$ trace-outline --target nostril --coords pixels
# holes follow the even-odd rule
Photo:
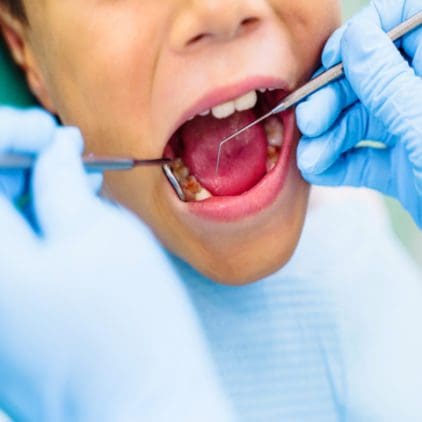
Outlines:
[[[242,26],[248,26],[256,23],[260,20],[259,19],[254,17],[252,17],[244,19],[241,23]]]
[[[195,44],[196,44],[202,41],[206,38],[210,36],[210,34],[206,33],[202,33],[190,39],[187,44],[189,46]]]
[[[259,18],[253,17],[248,17],[250,18],[245,18],[241,23],[240,27],[241,27],[243,31],[246,30],[252,29],[254,27],[259,23]]]
[[[187,46],[191,46],[199,44],[204,41],[212,39],[230,39],[248,32],[254,29],[259,23],[260,19],[256,17],[249,17],[237,22],[236,26],[232,24],[232,22],[228,25],[224,25],[221,23],[210,31],[206,32],[202,32],[190,38],[185,45]]]

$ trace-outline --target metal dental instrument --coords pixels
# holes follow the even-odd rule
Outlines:
[[[216,173],[218,174],[221,158],[222,150],[224,145],[249,129],[265,120],[271,116],[287,110],[330,83],[344,76],[344,69],[343,64],[339,64],[319,75],[289,95],[279,104],[269,112],[248,125],[240,129],[233,134],[223,139],[219,145],[216,169]],[[422,25],[422,11],[421,11],[392,30],[388,34],[392,41],[396,41],[418,28]]]
[[[168,180],[172,186],[181,201],[186,202],[187,199],[185,194],[176,177],[173,173],[171,169],[169,164],[167,164],[163,166],[163,170]]]
[[[172,162],[172,159],[159,159],[143,160],[126,157],[117,157],[107,156],[103,157],[99,156],[88,155],[88,156],[83,157],[83,163],[86,170],[90,172],[119,171],[129,170],[140,167],[163,166]],[[9,154],[0,154],[0,171],[21,170],[29,170],[33,168],[36,158],[31,155]]]
[[[86,171],[91,172],[122,171],[131,170],[138,167],[148,167],[161,166],[167,178],[181,201],[187,201],[182,188],[171,170],[170,165],[173,161],[172,159],[154,159],[144,160],[127,157],[101,156],[88,155],[82,158]],[[0,172],[4,171],[25,170],[31,170],[35,163],[36,158],[32,155],[14,154],[0,154]]]

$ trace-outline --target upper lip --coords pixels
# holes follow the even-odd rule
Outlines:
[[[193,117],[198,115],[203,112],[226,102],[231,101],[251,91],[265,88],[266,89],[282,89],[289,92],[289,84],[282,79],[273,77],[258,76],[256,77],[250,77],[239,82],[228,86],[222,86],[211,90],[204,94],[184,111],[177,120],[171,131],[172,134],[176,132],[186,121]]]

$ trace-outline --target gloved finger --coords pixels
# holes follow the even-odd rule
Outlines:
[[[303,173],[303,177],[311,184],[325,186],[340,186],[363,187],[375,190],[381,193],[401,200],[403,205],[412,216],[417,224],[422,221],[422,207],[421,202],[414,189],[409,195],[409,186],[407,183],[401,184],[400,179],[394,173],[399,170],[404,180],[409,180],[413,177],[404,173],[413,171],[411,166],[403,162],[407,160],[407,152],[403,149],[397,151],[390,149],[357,148],[342,155],[335,164],[321,174]],[[403,198],[409,198],[410,195],[410,200],[402,200]]]
[[[363,19],[372,21],[372,22],[380,24],[380,19],[378,15],[377,11],[372,4],[367,6],[360,11],[351,19],[333,33],[327,42],[323,50],[322,57],[322,62],[323,66],[327,69],[336,65],[342,62],[342,58],[341,43],[345,33],[349,25],[354,21]]]
[[[344,155],[331,167],[321,174],[304,173],[303,176],[310,184],[325,186],[331,186],[335,187],[340,186],[365,187],[376,190],[384,194],[391,194],[391,150],[380,150],[369,148],[358,148]]]
[[[323,50],[322,59],[323,67],[328,68],[334,66],[342,61],[341,44],[342,39],[349,25],[359,21],[369,21],[381,28],[387,33],[406,19],[408,19],[421,11],[419,0],[409,0],[404,3],[394,0],[375,0],[359,12],[331,36]],[[422,34],[422,29],[420,28],[403,37],[403,38],[395,43],[400,47],[402,47],[407,56],[413,59],[413,64],[418,75],[422,72],[420,55]],[[367,38],[366,32],[362,32],[361,37]]]
[[[405,53],[410,59],[413,68],[418,76],[422,76],[422,28],[419,28],[406,35],[403,39],[400,45]],[[419,0],[407,0],[404,6],[404,10],[402,11],[403,19],[407,19],[415,15],[422,10],[421,5]]]
[[[0,193],[12,200],[14,200],[22,194],[24,189],[25,181],[25,176],[24,172],[18,171],[9,171],[4,173],[0,173]]]
[[[345,70],[348,80],[361,101],[368,109],[371,114],[382,120],[389,132],[396,135],[401,133],[401,121],[415,121],[418,117],[420,98],[422,98],[422,81],[416,77],[414,72],[403,58],[384,32],[377,26],[369,22],[357,21],[348,27],[342,42],[342,53]],[[360,36],[365,30],[366,37]]]
[[[385,127],[379,120],[371,118],[364,107],[360,104],[356,104],[342,116],[334,128],[319,137],[310,139],[305,137],[300,141],[297,152],[299,169],[306,174],[310,173],[319,174],[325,171],[337,161],[343,153],[353,148],[363,140],[369,140],[382,142],[390,146],[394,144],[395,139],[386,134]]]
[[[347,80],[343,78],[323,88],[298,105],[296,111],[297,124],[302,134],[308,137],[314,137],[319,136],[330,128],[338,118],[344,109],[350,106],[357,100],[356,96]],[[322,63],[324,67],[319,73],[340,63],[341,61],[341,41],[348,24],[345,24],[334,32],[326,43],[322,55]]]
[[[36,236],[26,220],[16,209],[10,201],[2,195],[0,195],[0,231],[1,235],[0,246],[0,267],[4,277],[7,268],[22,268],[22,258],[29,251],[34,250],[36,240]]]
[[[35,211],[41,231],[47,236],[59,236],[70,233],[83,221],[86,213],[86,208],[94,198],[90,189],[87,176],[82,165],[81,154],[83,147],[83,142],[80,132],[75,128],[64,128],[59,130],[53,143],[40,157],[35,167],[33,179],[33,187]]]
[[[418,30],[418,34],[420,33],[419,39],[416,40],[416,44],[412,61],[412,66],[417,76],[422,77],[422,30]]]
[[[310,97],[297,107],[297,119],[299,128],[304,135],[308,137],[318,136],[331,127],[344,109],[353,104],[357,99],[356,95],[347,80],[342,80],[329,85]],[[365,22],[370,21],[387,31],[398,25],[402,14],[396,4],[382,7],[374,3],[365,8],[347,23],[333,33],[323,50],[322,61],[324,68],[329,68],[343,61],[341,48],[342,40],[349,26],[356,22]],[[422,30],[418,30],[405,38],[406,52],[413,58],[413,63],[416,73],[422,73]],[[409,18],[417,11],[408,11]],[[364,38],[365,31],[361,31],[361,36]]]
[[[0,109],[0,152],[37,153],[48,144],[51,140],[56,127],[55,119],[49,114],[39,109],[20,110],[15,108],[2,106]],[[21,171],[10,171],[6,172],[0,171],[0,191],[9,198],[15,200],[18,196],[22,194],[25,184],[25,173]]]
[[[53,117],[46,112],[40,109],[19,110],[15,108],[2,106],[0,109],[0,152],[17,152],[36,153],[48,145],[52,141],[54,132],[56,129],[57,125]]]
[[[10,365],[0,365],[0,375],[2,382],[0,385],[0,407],[6,414],[9,419],[4,419],[0,416],[0,422],[42,420],[43,416],[39,406],[40,398],[35,393],[37,387],[31,381],[27,375],[23,370],[17,370]],[[0,356],[1,354],[1,346],[0,348]]]
[[[91,191],[95,194],[99,194],[102,188],[104,177],[102,173],[91,173],[93,174],[88,174],[88,183]]]
[[[334,124],[341,114],[343,110],[353,104],[357,99],[347,80],[343,79],[333,83],[317,92],[298,105],[296,109],[296,118],[299,129],[306,137],[314,137],[319,136],[326,131]]]

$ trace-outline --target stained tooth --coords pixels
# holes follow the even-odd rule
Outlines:
[[[175,172],[176,177],[178,177],[179,181],[187,178],[190,174],[190,172],[188,168],[187,167],[183,167],[181,168]]]
[[[202,188],[197,194],[196,192],[195,199],[197,201],[202,201],[208,199],[212,197],[211,193],[204,188]]]
[[[284,127],[278,118],[272,117],[266,121],[265,125],[265,129],[267,136],[267,141],[270,146],[281,147],[283,143],[284,135]]]
[[[194,194],[196,194],[201,191],[201,186],[197,180],[195,176],[188,176],[183,182],[183,188],[189,191]]]
[[[279,148],[272,146],[268,146],[267,149],[267,160],[266,164],[267,172],[271,171],[275,166],[279,158],[280,152]]]
[[[205,110],[207,111],[202,111],[204,112],[200,113],[200,116],[204,117],[209,115],[211,112],[211,110]]]
[[[218,119],[223,119],[228,117],[232,115],[236,111],[234,102],[228,102],[223,104],[222,104],[213,108],[212,111],[213,116]]]
[[[235,100],[235,107],[237,111],[243,111],[248,110],[252,108],[256,105],[258,99],[256,91],[252,91]]]
[[[185,166],[181,158],[176,158],[172,164],[172,168],[175,172],[176,171],[180,169]]]

